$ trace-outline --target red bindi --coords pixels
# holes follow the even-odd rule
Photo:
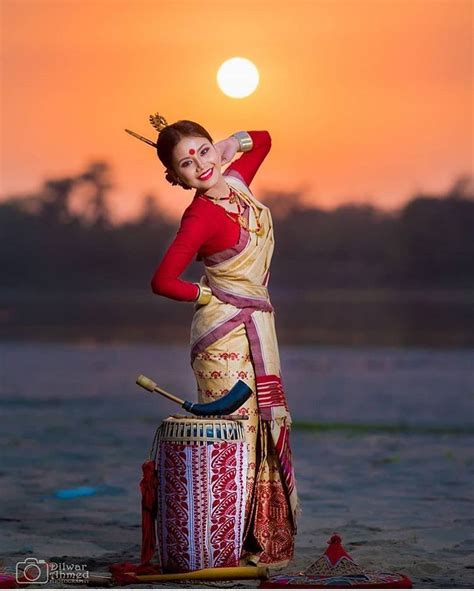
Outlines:
[[[195,154],[195,150],[193,149],[189,149],[189,153],[190,155],[194,155]]]

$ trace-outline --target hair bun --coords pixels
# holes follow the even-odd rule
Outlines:
[[[185,189],[185,190],[189,190],[192,188],[181,181],[178,179],[167,170],[165,170],[165,177],[168,182],[174,186],[178,185]]]

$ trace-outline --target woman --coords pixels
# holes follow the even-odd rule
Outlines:
[[[136,134],[129,132],[156,147],[169,182],[195,191],[194,198],[183,214],[177,235],[154,274],[151,285],[154,293],[181,301],[196,302],[191,331],[191,364],[196,377],[200,402],[209,402],[226,394],[239,378],[252,387],[253,395],[238,412],[250,416],[245,425],[248,454],[248,468],[243,559],[250,563],[284,566],[292,559],[296,529],[297,498],[289,444],[290,417],[281,382],[279,354],[274,324],[274,315],[267,288],[274,243],[271,215],[268,208],[255,199],[249,187],[259,167],[270,150],[271,140],[266,131],[239,132],[215,144],[207,131],[195,122],[185,120],[169,125],[157,114],[149,118],[159,134],[156,144]],[[199,283],[184,282],[179,277],[196,255],[204,264],[205,274]],[[231,160],[238,150],[245,153],[222,173],[221,166]]]

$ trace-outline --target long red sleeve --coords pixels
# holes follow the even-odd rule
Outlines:
[[[238,223],[227,216],[224,208],[205,197],[196,195],[184,213],[176,236],[154,273],[151,283],[153,292],[179,301],[194,301],[198,294],[198,288],[191,282],[181,280],[179,277],[189,265],[197,254],[201,256],[209,256],[233,246],[238,242],[240,234],[240,227]],[[238,177],[249,186],[259,167],[270,150],[271,140],[269,133],[265,131],[250,131],[254,145],[251,151],[243,153],[241,157],[231,164],[223,174]]]
[[[217,231],[213,217],[207,219],[203,214],[203,208],[195,205],[196,198],[185,211],[176,237],[156,270],[152,279],[152,288],[154,293],[175,299],[187,301],[193,301],[198,296],[198,288],[193,283],[180,280],[179,276],[183,273],[203,244],[210,240]]]
[[[250,131],[249,134],[252,138],[253,142],[253,149],[244,153],[236,160],[229,165],[224,174],[226,175],[236,173],[238,173],[234,176],[240,176],[247,186],[249,186],[263,161],[271,149],[271,137],[268,131]]]

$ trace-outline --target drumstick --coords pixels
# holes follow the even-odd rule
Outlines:
[[[143,375],[139,375],[136,381],[137,384],[141,386],[145,389],[151,392],[157,392],[169,399],[183,406],[185,403],[185,401],[159,387],[155,382]]]
[[[195,403],[184,400],[172,394],[161,388],[152,380],[144,375],[140,375],[135,382],[145,389],[151,392],[157,392],[176,403],[189,412],[199,416],[209,416],[213,415],[218,416],[227,415],[234,412],[248,400],[252,393],[251,389],[243,380],[238,380],[228,393],[217,400],[207,403]]]

